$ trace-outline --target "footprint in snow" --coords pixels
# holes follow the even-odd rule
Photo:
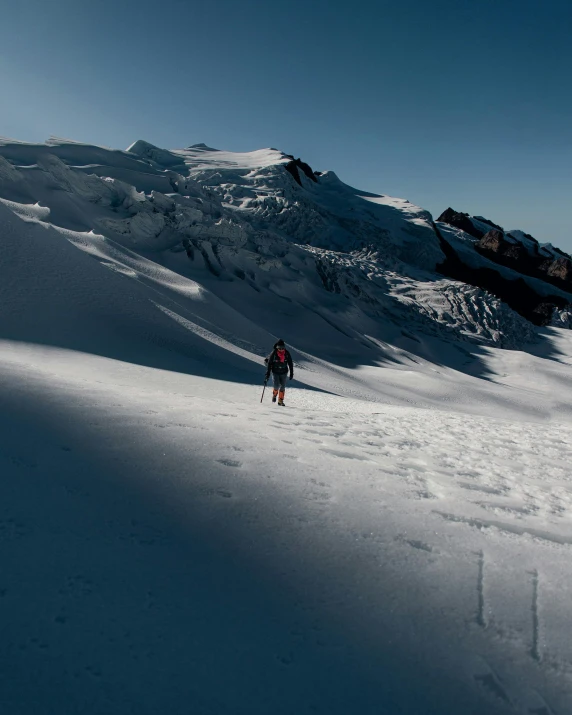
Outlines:
[[[404,535],[400,535],[395,537],[395,541],[405,544],[416,550],[423,551],[429,553],[440,553],[430,545],[420,540],[414,539],[407,539]]]
[[[242,467],[242,463],[240,461],[229,459],[221,459],[217,460],[217,462],[226,466],[235,468]]]
[[[416,492],[416,494],[417,498],[422,499],[437,499],[438,497],[426,489],[423,489]]]
[[[474,503],[483,509],[495,512],[503,512],[516,515],[517,517],[521,517],[524,515],[528,515],[535,514],[539,511],[539,507],[533,504],[524,506],[523,507],[519,506],[502,504],[491,502],[478,501]]]
[[[327,488],[329,485],[326,483],[313,478],[312,478],[308,481],[314,485],[321,487]]]
[[[323,447],[325,448],[320,448],[320,451],[330,454],[333,456],[340,458],[355,460],[367,462],[372,462],[369,458],[361,456],[355,453],[345,452]]]
[[[418,472],[425,472],[427,469],[426,461],[425,463],[423,460],[409,459],[401,462],[399,466],[408,469],[414,470]]]
[[[467,490],[480,492],[499,496],[503,496],[506,492],[504,490],[484,485],[480,485],[467,483],[463,482],[459,482],[460,487]]]

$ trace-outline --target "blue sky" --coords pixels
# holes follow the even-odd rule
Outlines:
[[[487,217],[507,228],[520,228],[572,251],[572,228],[567,220],[572,193],[572,7],[570,0],[437,0],[429,1],[253,0],[50,0],[0,1],[3,33],[0,48],[0,134],[28,141],[43,141],[51,134],[123,149],[139,137],[168,149],[201,142],[238,152],[272,146],[301,157],[317,170],[332,169],[346,182],[367,190],[404,197],[438,214],[448,206]]]

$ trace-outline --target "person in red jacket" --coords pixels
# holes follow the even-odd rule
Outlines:
[[[284,406],[284,402],[286,379],[288,372],[291,381],[293,378],[293,364],[291,356],[288,350],[286,350],[284,341],[280,338],[276,343],[272,352],[269,357],[265,359],[267,365],[266,380],[268,380],[272,372],[273,378],[273,393],[272,402],[276,402],[278,396],[278,405]]]

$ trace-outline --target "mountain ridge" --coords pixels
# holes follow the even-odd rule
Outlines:
[[[51,227],[88,251],[101,250],[84,244],[104,239],[208,288],[230,304],[247,289],[259,299],[295,304],[298,315],[313,311],[335,331],[372,349],[366,333],[378,339],[399,333],[396,327],[407,324],[411,334],[514,348],[539,339],[530,323],[568,325],[567,307],[572,298],[565,289],[554,290],[536,276],[522,276],[509,267],[497,265],[463,230],[443,221],[434,222],[429,212],[405,200],[361,191],[345,184],[331,171],[316,172],[302,160],[272,148],[240,153],[219,150],[200,144],[177,150],[165,150],[139,139],[124,151],[53,138],[44,144],[27,144],[0,140],[0,201],[19,218]],[[117,266],[122,275],[130,275],[131,267]],[[244,298],[246,313],[251,314],[250,296]],[[517,299],[510,295],[520,285]]]

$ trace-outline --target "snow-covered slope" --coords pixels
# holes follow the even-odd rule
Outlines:
[[[0,197],[6,208],[26,221],[37,221],[84,246],[112,242],[121,248],[132,250],[187,277],[209,284],[212,291],[226,299],[229,290],[262,295],[270,302],[281,296],[280,311],[288,300],[311,312],[320,304],[322,318],[353,337],[356,321],[398,325],[413,321],[422,332],[512,347],[521,345],[533,337],[529,325],[491,294],[453,282],[434,272],[445,260],[430,214],[406,201],[363,193],[342,183],[333,172],[316,174],[301,161],[272,149],[242,154],[219,151],[200,145],[177,151],[167,151],[138,140],[125,153],[56,139],[42,145],[0,142]]]
[[[407,202],[358,191],[274,149],[237,155],[200,145],[173,152],[139,141],[123,152],[54,139],[44,146],[4,141],[0,146],[0,650],[0,699],[6,713],[178,714],[288,715],[292,713],[446,715],[564,715],[572,709],[572,650],[567,636],[572,514],[569,469],[572,428],[572,332],[552,327],[539,329],[487,292],[434,272],[446,259],[439,234],[482,260],[459,229],[433,226],[430,214]],[[296,366],[283,409],[260,401],[265,356],[277,336],[286,339]]]

